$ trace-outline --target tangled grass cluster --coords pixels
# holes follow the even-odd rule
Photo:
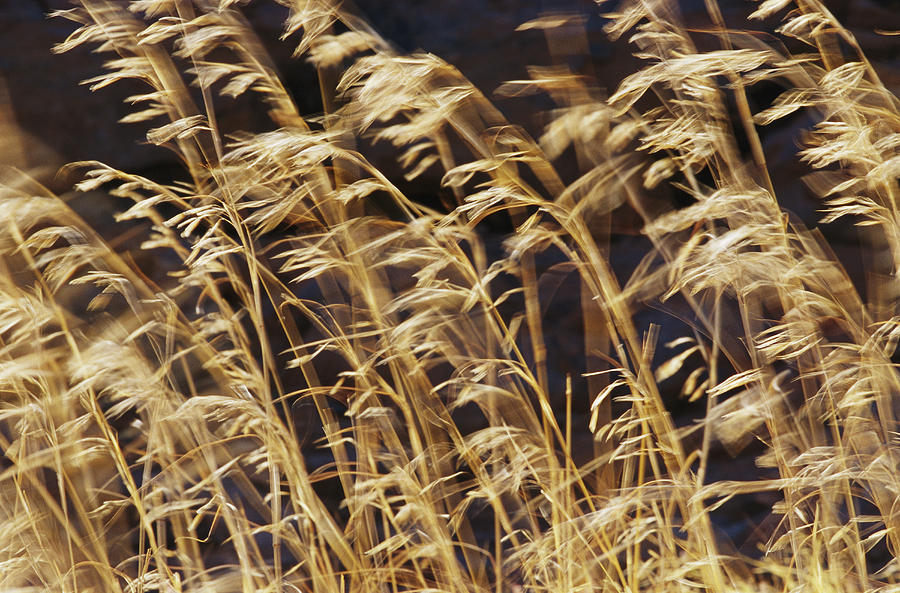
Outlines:
[[[646,64],[607,97],[565,66],[533,68],[531,80],[510,81],[500,92],[545,92],[557,106],[539,140],[512,124],[451,65],[430,54],[403,55],[343,4],[329,0],[278,0],[291,10],[284,35],[318,71],[324,113],[302,115],[235,0],[84,0],[58,15],[82,25],[57,50],[89,45],[110,56],[94,88],[133,78],[146,86],[128,123],[147,122],[147,141],[174,151],[186,171],[182,180],[153,180],[93,162],[75,163],[80,191],[100,190],[122,199],[118,220],[141,230],[143,261],[87,224],[60,197],[8,166],[0,179],[0,589],[7,591],[315,592],[895,591],[900,580],[900,452],[896,433],[900,377],[893,359],[900,331],[896,297],[900,292],[900,106],[850,35],[819,0],[765,0],[750,18],[782,22],[772,38],[727,29],[715,1],[706,2],[712,30],[689,30],[668,0],[623,0],[607,18],[611,38],[627,37]],[[824,239],[783,210],[760,137],[763,127],[800,110],[813,119],[798,156],[809,167],[808,186],[821,198],[822,220],[860,226],[876,282],[866,290],[854,285]],[[581,326],[577,373],[560,374],[548,349],[547,286],[570,278]],[[363,154],[373,141],[391,145],[409,178],[439,167],[449,198],[444,207],[411,199]],[[717,528],[713,513],[731,500],[758,492],[771,497],[755,551],[730,544]],[[636,212],[652,249],[624,282],[614,271],[610,221],[624,208]],[[691,312],[673,359],[657,363],[658,326],[639,327],[634,314],[646,304],[677,301]],[[226,130],[217,122],[217,105],[247,95],[272,121],[265,130]],[[749,447],[760,471],[739,481],[710,478],[716,455]],[[684,397],[706,405],[696,422],[677,425],[659,384],[680,376]],[[761,110],[747,97],[763,82],[784,91]],[[522,26],[549,32],[578,21],[551,14]],[[681,208],[663,207],[654,191],[664,186],[682,195]],[[510,230],[498,253],[486,238],[504,225]],[[562,161],[581,169],[573,182],[558,172]]]

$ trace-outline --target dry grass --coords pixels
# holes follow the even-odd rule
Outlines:
[[[250,27],[230,1],[84,0],[63,15],[84,25],[59,50],[97,43],[111,58],[95,87],[133,78],[147,84],[131,122],[152,122],[147,140],[176,152],[189,180],[167,185],[94,163],[78,163],[82,191],[100,188],[127,201],[118,219],[146,222],[143,250],[172,266],[152,276],[90,228],[60,199],[12,168],[3,173],[0,296],[0,522],[0,590],[13,591],[573,592],[578,591],[888,591],[897,588],[900,515],[896,405],[900,379],[892,360],[900,333],[896,307],[900,258],[898,159],[900,109],[850,35],[817,0],[766,0],[753,18],[785,19],[778,33],[807,49],[797,56],[752,34],[725,30],[715,3],[706,3],[714,31],[690,32],[665,0],[625,0],[609,22],[612,37],[629,36],[646,63],[605,100],[585,79],[559,68],[534,69],[532,81],[511,81],[500,92],[547,91],[558,107],[538,142],[511,124],[452,66],[431,55],[401,55],[357,17],[327,0],[293,1],[285,36],[319,69],[325,114],[312,119],[299,113]],[[829,222],[840,218],[865,230],[880,283],[862,297],[819,234],[784,214],[759,135],[762,125],[803,109],[817,121],[800,151]],[[556,261],[553,271],[578,279],[583,355],[576,376],[560,376],[548,352],[544,255]],[[442,212],[411,201],[356,149],[374,138],[393,144],[409,176],[440,166],[455,203]],[[770,492],[770,520],[761,524],[759,555],[737,550],[718,534],[712,514],[731,498]],[[622,206],[638,211],[653,250],[622,286],[613,272],[609,221]],[[654,364],[658,327],[640,331],[634,317],[644,302],[677,302],[691,308],[691,322],[671,363]],[[216,105],[238,94],[253,94],[272,116],[268,131],[225,131],[217,124]],[[683,377],[685,396],[706,401],[705,415],[689,427],[677,427],[658,386],[672,376]],[[755,443],[759,473],[739,482],[709,478],[716,455]],[[770,108],[753,114],[747,92],[764,80],[788,89]],[[484,226],[500,216],[513,227],[500,257],[489,255]],[[652,190],[669,185],[691,198],[687,207],[665,212]],[[567,185],[556,171],[564,159],[576,159],[583,175]],[[548,17],[525,26],[549,30],[568,21]],[[714,50],[698,50],[696,37],[717,40]]]

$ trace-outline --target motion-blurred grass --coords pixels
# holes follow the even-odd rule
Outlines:
[[[119,197],[120,237],[91,227],[71,209],[78,196],[56,196],[20,169],[6,166],[0,179],[0,502],[0,589],[7,591],[386,591],[891,591],[897,587],[900,514],[896,409],[900,380],[893,358],[898,338],[900,111],[852,36],[818,0],[766,0],[750,18],[782,23],[775,36],[726,29],[716,3],[706,2],[711,30],[690,29],[667,0],[625,0],[607,18],[611,38],[627,37],[645,65],[608,96],[563,65],[531,69],[532,79],[508,82],[499,93],[546,92],[557,106],[539,140],[513,125],[451,65],[429,54],[402,55],[342,3],[280,0],[291,9],[284,36],[318,70],[324,114],[301,114],[236,1],[83,0],[57,16],[82,24],[58,51],[97,49],[110,57],[94,88],[133,78],[146,85],[126,123],[146,125],[148,142],[172,150],[184,167],[184,180],[150,179],[89,161],[69,165],[80,190]],[[855,286],[820,232],[807,228],[781,204],[761,135],[767,125],[801,110],[815,123],[798,139],[808,187],[821,198],[821,222],[858,225],[871,285]],[[574,374],[556,368],[546,292],[565,277],[581,324]],[[409,179],[439,167],[449,199],[426,204],[410,199],[362,153],[389,145]],[[772,502],[755,532],[756,549],[728,540],[713,515],[731,500],[762,492]],[[615,274],[614,220],[630,208],[653,247],[625,283]],[[639,328],[636,310],[677,300],[685,306],[684,335],[658,345],[660,327]],[[270,118],[263,130],[222,129],[216,108],[237,95],[249,95]],[[694,424],[677,425],[659,385],[676,376],[684,398],[706,405]],[[758,471],[742,480],[720,480],[711,468],[727,453],[754,457]],[[578,18],[550,14],[522,27],[577,34]],[[762,83],[783,91],[761,108],[747,97]],[[500,229],[509,229],[500,254],[488,242]],[[658,187],[679,195],[678,207],[659,201]],[[575,163],[580,172],[572,182],[557,172]]]

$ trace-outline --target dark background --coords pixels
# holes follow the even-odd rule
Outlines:
[[[142,144],[146,124],[121,125],[116,122],[132,110],[122,99],[141,88],[113,85],[93,94],[78,82],[100,74],[105,55],[91,54],[87,46],[59,56],[49,50],[75,29],[75,24],[62,18],[46,19],[46,13],[72,6],[64,0],[0,0],[0,126],[4,126],[0,138],[9,145],[14,124],[25,134],[14,147],[7,147],[7,161],[22,166],[55,168],[68,161],[94,159],[134,172],[172,162],[169,152]],[[577,12],[585,15],[590,55],[573,59],[572,68],[596,74],[600,86],[613,90],[621,78],[637,68],[626,43],[609,44],[602,30],[604,20],[600,13],[615,7],[584,0],[356,0],[356,7],[379,32],[403,51],[426,50],[455,65],[490,98],[501,82],[526,77],[526,65],[548,65],[551,60],[540,31],[515,31],[517,26],[546,12]],[[900,38],[877,35],[873,29],[900,30],[900,0],[835,0],[828,3],[833,12],[854,32],[890,88],[900,88]],[[313,70],[306,62],[289,58],[297,38],[278,42],[286,9],[271,1],[259,0],[242,8],[273,56],[304,114],[321,110]],[[550,106],[539,98],[526,100],[495,97],[497,106],[514,123],[523,125],[533,133],[540,132],[540,112]],[[743,18],[756,4],[742,0],[725,0],[720,3],[731,26],[747,28]],[[707,23],[702,0],[682,0],[686,22],[702,27]],[[241,119],[240,105],[235,103],[231,117]],[[771,27],[777,24],[753,22],[751,28]]]

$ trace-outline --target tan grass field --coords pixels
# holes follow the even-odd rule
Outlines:
[[[767,36],[726,29],[715,0],[705,3],[712,29],[688,28],[669,0],[624,0],[608,18],[607,34],[629,44],[645,65],[607,94],[564,66],[533,68],[531,80],[510,81],[499,93],[546,93],[556,106],[538,139],[506,121],[492,101],[436,55],[400,53],[339,1],[278,0],[291,9],[284,40],[319,71],[322,114],[302,114],[234,0],[82,0],[61,15],[82,25],[57,51],[104,51],[108,68],[89,83],[98,89],[132,78],[144,88],[127,123],[146,126],[148,142],[173,151],[185,169],[183,180],[153,180],[90,161],[71,164],[80,191],[112,194],[128,238],[110,238],[84,222],[70,206],[78,194],[54,195],[21,169],[5,166],[0,181],[0,591],[422,593],[900,591],[900,454],[897,419],[900,378],[893,358],[900,335],[900,108],[851,33],[817,0],[768,0],[756,5],[748,26],[766,22],[778,32]],[[859,226],[869,286],[852,281],[822,234],[785,211],[761,137],[767,128],[799,111],[814,123],[796,140],[807,186],[820,198],[820,222]],[[580,326],[574,371],[559,371],[547,314],[547,286],[567,277]],[[443,207],[410,199],[365,153],[374,146],[391,154],[410,178],[439,168],[447,197]],[[751,545],[731,541],[716,524],[718,510],[751,494],[769,502]],[[652,248],[627,278],[616,272],[615,222],[628,210]],[[216,109],[237,95],[249,95],[271,122],[261,130],[223,130]],[[637,310],[681,302],[684,334],[660,344],[661,327],[636,323]],[[700,414],[690,425],[676,423],[661,384],[674,378]],[[732,463],[729,453],[753,459],[745,479],[720,479],[713,466]],[[784,91],[762,109],[747,97],[762,83]],[[551,15],[522,26],[551,33],[571,20]],[[661,190],[681,196],[678,209],[659,199]],[[509,229],[498,250],[491,243],[498,229]],[[576,164],[574,180],[559,172]]]

